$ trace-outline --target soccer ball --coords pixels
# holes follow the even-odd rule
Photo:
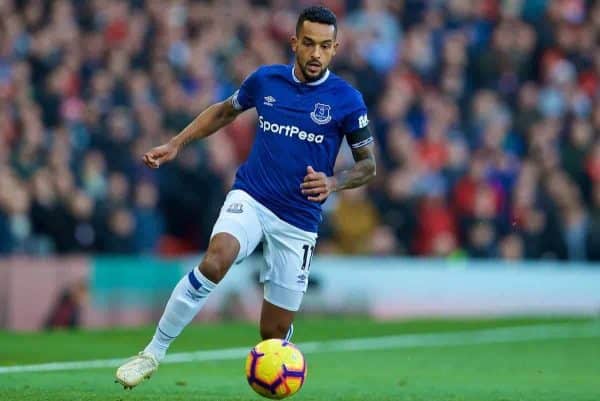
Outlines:
[[[260,342],[252,349],[247,357],[245,367],[247,380],[252,389],[262,396],[273,399],[282,399],[294,394],[299,391],[305,380],[307,371],[306,363],[303,355],[299,349],[291,343],[280,339],[271,339]]]

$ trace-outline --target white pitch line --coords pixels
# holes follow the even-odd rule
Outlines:
[[[565,324],[535,325],[510,327],[443,333],[421,333],[390,336],[311,342],[296,344],[304,353],[360,351],[405,348],[432,347],[445,347],[465,345],[522,342],[537,340],[590,338],[600,338],[600,323],[570,323]],[[40,372],[117,367],[126,359],[116,358],[109,359],[68,362],[58,362],[28,365],[0,366],[0,374],[31,372]],[[169,354],[162,362],[162,364],[240,359],[245,357],[249,351],[249,347],[231,348]]]

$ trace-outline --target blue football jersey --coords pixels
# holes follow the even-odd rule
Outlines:
[[[361,95],[345,81],[328,70],[320,80],[309,83],[302,83],[295,77],[292,65],[270,65],[259,68],[246,79],[232,97],[233,106],[240,111],[255,107],[258,115],[258,126],[252,149],[247,160],[238,170],[233,188],[245,191],[283,220],[305,231],[316,232],[322,219],[320,203],[310,201],[301,192],[300,186],[307,172],[307,165],[331,177],[339,149],[344,136],[368,125],[367,110]],[[373,141],[372,137],[350,144],[354,148],[368,145]]]

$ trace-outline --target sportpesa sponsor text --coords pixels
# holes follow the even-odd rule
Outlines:
[[[259,127],[266,133],[271,133],[276,134],[283,135],[287,137],[292,137],[296,136],[299,140],[317,143],[322,143],[324,139],[324,135],[320,134],[310,133],[305,131],[294,125],[287,125],[271,122],[267,120],[261,115],[259,115]]]

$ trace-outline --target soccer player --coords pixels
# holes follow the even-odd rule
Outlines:
[[[239,169],[232,189],[227,196],[213,230],[208,248],[200,265],[182,278],[173,291],[152,339],[145,349],[117,370],[116,379],[126,388],[132,388],[156,371],[169,346],[201,309],[210,293],[223,278],[233,263],[238,263],[251,254],[259,243],[263,243],[266,266],[260,275],[265,288],[260,321],[261,338],[290,338],[293,331],[292,321],[307,288],[310,261],[314,250],[321,218],[321,205],[332,192],[364,185],[375,175],[375,161],[372,149],[373,139],[368,127],[367,109],[360,93],[327,68],[338,48],[336,16],[326,7],[309,7],[300,14],[291,44],[295,57],[294,65],[272,65],[260,67],[248,77],[231,97],[208,108],[200,114],[180,133],[165,144],[152,149],[143,156],[146,165],[154,169],[175,158],[182,148],[193,141],[209,136],[232,121],[245,110],[255,108],[258,115],[258,127],[252,150],[247,160]],[[348,140],[355,162],[353,168],[333,174],[334,163],[344,136]]]

